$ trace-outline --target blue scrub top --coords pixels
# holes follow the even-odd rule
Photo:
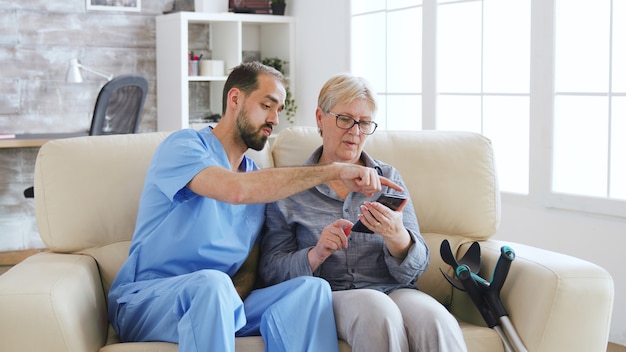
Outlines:
[[[175,132],[163,141],[156,151],[146,176],[135,230],[128,258],[120,270],[112,286],[111,291],[125,283],[175,276],[206,269],[218,270],[233,276],[244,262],[257,239],[264,220],[265,204],[253,204],[233,205],[195,194],[185,186],[199,172],[208,166],[219,166],[230,169],[225,150],[209,128],[198,131],[189,129]],[[239,171],[244,172],[258,170],[257,164],[245,156]]]

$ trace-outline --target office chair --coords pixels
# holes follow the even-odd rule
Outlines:
[[[140,123],[144,104],[148,90],[148,82],[146,78],[139,74],[126,74],[114,78],[103,86],[97,98],[89,134],[92,135],[137,133],[136,132]]]
[[[143,107],[148,91],[148,81],[143,75],[137,74],[126,74],[115,77],[104,85],[98,95],[94,109],[89,135],[123,134],[136,133],[142,117]],[[34,187],[30,187],[23,191],[26,198],[34,198]]]

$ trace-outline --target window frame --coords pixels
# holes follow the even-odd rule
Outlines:
[[[530,44],[529,132],[528,194],[520,194],[502,191],[503,201],[515,204],[536,205],[551,208],[621,218],[626,218],[626,201],[605,197],[592,197],[557,193],[552,190],[553,168],[553,155],[555,107],[555,31],[556,19],[555,12],[556,0],[531,0],[530,19],[531,23]],[[436,70],[437,42],[436,37],[438,0],[424,0],[421,5],[423,17],[422,22],[422,105],[422,130],[437,129],[437,83]]]

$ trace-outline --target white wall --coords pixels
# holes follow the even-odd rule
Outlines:
[[[290,0],[287,5],[286,14],[297,17],[296,28],[297,91],[295,96],[298,107],[296,124],[303,125],[315,126],[315,110],[317,106],[317,97],[322,86],[333,74],[349,71],[349,55],[349,0]]]
[[[610,272],[615,282],[615,303],[609,340],[626,346],[626,276],[621,269],[622,250],[626,248],[626,219],[611,218],[545,208],[526,200],[504,195],[502,202],[502,222],[496,239],[518,242],[578,257],[599,265]],[[299,107],[296,125],[315,125],[314,116],[317,96],[322,85],[333,74],[349,70],[350,59],[349,22],[349,0],[290,0],[287,9],[287,14],[297,17],[296,55],[297,59],[297,88],[296,99]]]
[[[527,244],[563,253],[584,259],[600,266],[609,271],[613,278],[615,287],[615,299],[609,341],[626,346],[626,278],[623,269],[623,253],[626,248],[626,219],[614,218],[562,210],[545,208],[539,204],[535,204],[504,195],[502,202],[502,216],[501,225],[495,238]]]

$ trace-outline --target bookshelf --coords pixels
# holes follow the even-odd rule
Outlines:
[[[255,57],[259,60],[268,57],[277,57],[289,63],[286,74],[289,80],[291,91],[295,91],[295,22],[294,17],[254,14],[179,12],[156,17],[157,107],[157,131],[168,131],[206,125],[208,116],[215,114],[221,115],[223,87],[230,69],[251,57]],[[189,71],[188,55],[190,51],[211,59],[224,61],[224,76],[190,76]]]

